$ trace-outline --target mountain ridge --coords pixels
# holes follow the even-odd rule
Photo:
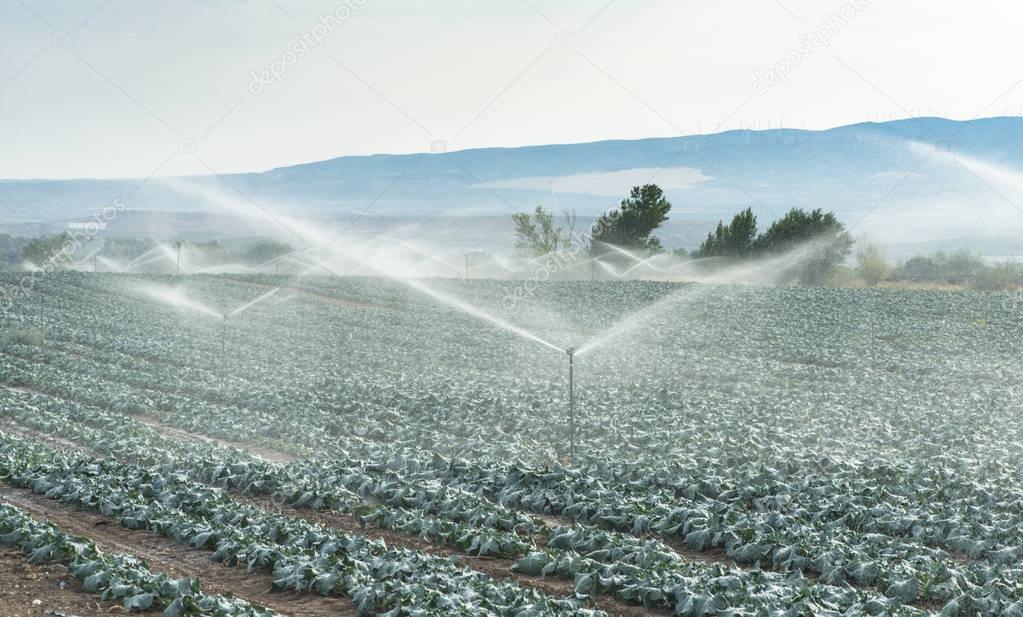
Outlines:
[[[605,140],[581,143],[478,148],[439,153],[350,155],[254,172],[209,176],[154,178],[125,202],[129,209],[160,212],[231,213],[238,216],[259,216],[258,209],[318,220],[358,217],[444,217],[505,215],[544,204],[557,211],[569,208],[588,218],[616,205],[632,185],[653,181],[663,185],[673,205],[674,221],[719,219],[750,206],[765,223],[792,207],[832,209],[851,226],[868,214],[867,228],[900,227],[923,219],[930,238],[965,230],[981,236],[1023,221],[1023,191],[1023,117],[998,117],[961,121],[937,117],[922,117],[882,122],[863,122],[826,129],[779,128],[763,130],[735,129],[712,134]],[[57,226],[82,218],[135,190],[139,179],[78,179],[70,180],[0,180],[0,219],[41,221]]]

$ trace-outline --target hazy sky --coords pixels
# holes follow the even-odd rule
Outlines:
[[[819,128],[910,113],[965,118],[1016,113],[1023,109],[1023,70],[1015,60],[1023,56],[1023,40],[1017,33],[1023,9],[1003,1],[858,0],[829,2],[798,0],[469,0],[344,0],[340,3],[305,0],[0,0],[0,178],[142,176],[255,170],[349,154],[422,152],[443,147],[451,149],[663,136],[752,125]]]

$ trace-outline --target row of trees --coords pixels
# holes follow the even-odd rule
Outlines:
[[[739,213],[726,225],[723,220],[691,256],[697,258],[720,258],[706,262],[708,266],[727,265],[735,261],[784,254],[799,248],[806,251],[797,268],[796,279],[805,284],[822,284],[848,258],[854,241],[833,213],[819,209],[811,211],[793,208],[760,234],[757,218],[750,208]],[[672,206],[656,184],[634,187],[618,207],[600,215],[586,239],[575,237],[575,215],[565,212],[565,225],[559,225],[554,214],[538,206],[533,213],[517,213],[512,216],[515,225],[516,247],[535,256],[566,250],[584,251],[595,257],[605,257],[617,247],[635,253],[650,255],[664,251],[662,243],[653,233],[667,220]]]
[[[950,253],[941,252],[927,256],[914,256],[898,266],[892,266],[885,258],[878,247],[870,245],[857,254],[856,276],[869,285],[888,283],[899,285],[913,284],[962,287],[983,290],[1003,290],[1020,288],[1023,284],[1023,264],[1006,262],[993,264],[987,263],[982,257],[963,250]]]
[[[511,215],[515,226],[516,248],[535,257],[565,250],[584,250],[593,255],[600,255],[612,250],[608,246],[616,246],[627,250],[654,254],[664,250],[660,239],[652,235],[668,218],[672,205],[665,197],[662,189],[654,184],[634,187],[629,196],[621,201],[618,208],[602,214],[594,224],[587,238],[577,237],[575,231],[576,217],[573,211],[565,211],[562,216],[563,224],[559,224],[554,213],[546,210],[543,205],[538,205],[532,214],[523,212]]]
[[[772,223],[766,231],[759,233],[757,216],[748,208],[734,216],[731,222],[726,226],[722,220],[693,254],[697,258],[721,257],[729,261],[781,255],[801,248],[806,254],[799,256],[796,277],[803,284],[816,285],[826,283],[836,270],[848,257],[855,241],[833,213],[817,209],[808,212],[799,208],[794,208]]]

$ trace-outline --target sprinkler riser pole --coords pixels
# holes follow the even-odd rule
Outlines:
[[[221,373],[224,374],[225,372],[226,360],[226,344],[227,322],[227,317],[224,317],[223,322],[222,329],[221,344]]]
[[[576,458],[575,449],[575,412],[574,389],[574,348],[568,348],[567,352],[569,359],[569,421],[570,443],[570,459],[573,464]]]

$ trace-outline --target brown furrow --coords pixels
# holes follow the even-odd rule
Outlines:
[[[15,547],[0,546],[0,615],[7,617],[49,617],[61,613],[78,617],[97,617],[127,613],[118,602],[102,601],[98,595],[85,592],[80,583],[63,564],[49,563],[34,565],[28,563],[28,556]]]
[[[35,430],[27,428],[15,426],[5,422],[0,422],[0,432],[36,440],[47,445],[61,449],[76,451],[98,458],[103,456],[100,452],[72,441]]]
[[[225,448],[240,450],[266,462],[279,463],[286,463],[298,460],[295,455],[285,452],[257,446],[253,446],[240,442],[231,442],[190,432],[165,425],[158,418],[151,416],[126,414],[127,416],[136,420],[168,438],[182,440],[205,443]]]

